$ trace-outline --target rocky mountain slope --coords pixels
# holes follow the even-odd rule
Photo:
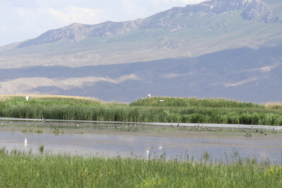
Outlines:
[[[279,72],[282,62],[281,48],[282,42],[282,0],[211,0],[199,4],[177,7],[158,13],[147,18],[123,22],[107,22],[95,25],[86,25],[75,23],[63,28],[48,31],[36,38],[5,46],[0,48],[0,93],[11,94],[27,93],[58,94],[67,94],[97,97],[106,100],[131,101],[148,94],[176,96],[220,97],[257,102],[282,101],[282,83]]]
[[[155,15],[149,18],[117,23],[113,22],[107,22],[96,25],[86,25],[74,23],[66,27],[49,31],[34,39],[24,42],[17,46],[17,48],[21,48],[33,45],[37,45],[56,42],[65,39],[69,39],[79,41],[88,37],[111,37],[117,35],[121,35],[127,32],[139,29],[165,28],[171,30],[178,30],[187,27],[199,27],[208,24],[207,22],[203,22],[191,23],[189,18],[192,18],[196,14],[201,17],[208,13],[219,14],[231,11],[240,10],[242,11],[241,15],[243,19],[247,19],[251,20],[259,17],[263,15],[262,19],[266,22],[280,22],[280,17],[269,12],[270,8],[263,2],[259,0],[213,0],[194,5],[188,5],[185,7],[177,7],[172,9]]]

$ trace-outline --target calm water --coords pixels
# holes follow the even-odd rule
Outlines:
[[[78,127],[76,123],[51,122],[45,123],[41,122],[10,122],[4,121],[0,127],[0,147],[5,147],[9,150],[16,149],[29,151],[28,150],[32,149],[34,153],[38,153],[38,149],[40,145],[44,145],[46,150],[53,153],[80,155],[93,155],[113,157],[118,156],[127,157],[134,156],[140,158],[147,158],[148,150],[151,158],[156,158],[165,153],[166,159],[180,158],[192,157],[196,160],[200,160],[204,152],[209,151],[213,160],[226,160],[226,154],[230,160],[234,151],[238,151],[241,157],[255,157],[260,160],[268,158],[273,163],[281,163],[282,151],[282,133],[279,128],[275,132],[271,129],[259,129],[257,134],[255,126],[254,129],[247,129],[251,137],[246,137],[245,128],[221,131],[217,127],[213,132],[212,130],[193,128],[175,127],[146,125],[112,124],[80,123]],[[43,134],[38,134],[33,132],[25,133],[21,131],[25,129],[34,130],[41,129],[45,130]],[[54,134],[53,131],[57,126],[60,131],[64,130],[65,134]]]

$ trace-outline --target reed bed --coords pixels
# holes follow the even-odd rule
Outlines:
[[[224,108],[260,108],[261,106],[257,104],[243,102],[239,102],[230,100],[220,99],[207,99],[187,98],[183,98],[163,97],[152,97],[154,98],[150,98],[140,99],[130,104],[132,106],[141,106],[162,107],[197,107]]]
[[[242,108],[267,109],[271,109],[282,110],[282,103],[278,102],[269,102],[265,104],[256,104],[248,102],[240,102],[232,100],[229,100],[217,98],[204,99],[190,98],[185,98],[163,97],[154,97],[152,98],[146,98],[137,100],[130,104],[132,106],[140,106],[161,107],[188,107],[209,108]]]
[[[246,109],[208,108],[184,108],[138,107],[128,107],[124,106],[120,107],[98,106],[78,106],[60,105],[46,106],[26,104],[16,105],[0,111],[0,116],[5,117],[32,118],[41,118],[42,114],[47,119],[81,120],[108,121],[140,122],[166,122],[173,123],[171,122],[186,123],[210,123],[233,124],[271,125],[282,125],[282,112],[273,110],[261,109]]]
[[[239,160],[226,163],[215,163],[204,160],[200,162],[195,162],[189,159],[181,160],[172,160],[168,161],[160,159],[154,159],[148,160],[133,158],[107,158],[58,155],[49,155],[44,152],[44,146],[40,146],[39,151],[41,155],[33,155],[32,152],[23,152],[15,150],[8,152],[3,147],[0,151],[0,187],[97,187],[131,187],[142,188],[165,187],[257,187],[279,187],[282,183],[281,175],[282,171],[281,166],[270,166],[268,162],[260,163],[255,159]]]
[[[266,125],[282,125],[282,110],[278,104],[273,104],[261,105],[249,103],[242,103],[234,101],[230,101],[221,99],[206,99],[184,98],[162,98],[158,97],[147,99],[138,100],[130,104],[108,103],[104,103],[100,101],[89,99],[54,97],[32,98],[27,102],[24,97],[18,96],[5,100],[0,100],[0,117],[30,118],[42,118],[42,116],[46,119],[82,120],[107,121],[142,122],[197,123],[239,124]]]
[[[57,96],[51,97],[31,97],[28,102],[27,100],[26,102],[25,97],[21,96],[2,96],[2,99],[0,96],[0,104],[1,104],[0,108],[3,107],[7,107],[12,106],[16,104],[28,104],[47,105],[62,105],[60,104],[69,105],[86,105],[84,106],[91,105],[100,105],[102,102],[98,100],[86,98],[79,98],[61,97]]]

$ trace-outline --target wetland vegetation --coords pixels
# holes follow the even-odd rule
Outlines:
[[[60,119],[69,120],[87,120],[110,121],[137,122],[147,122],[192,123],[206,123],[229,124],[273,125],[282,125],[282,105],[278,104],[256,104],[220,99],[206,99],[184,98],[157,97],[141,99],[128,104],[113,102],[102,102],[96,99],[77,97],[55,96],[32,96],[27,102],[23,96],[0,96],[0,117],[30,118]]]
[[[254,156],[258,158],[240,157],[241,152],[239,147],[248,145],[247,150],[256,148],[261,155],[269,145],[257,146],[264,142],[263,137],[269,141],[271,137],[262,135],[254,129],[244,130],[217,129],[213,131],[204,126],[182,127],[160,126],[133,124],[104,124],[88,127],[82,124],[71,123],[67,125],[63,125],[59,122],[51,124],[44,123],[39,125],[33,122],[26,122],[27,126],[23,129],[21,122],[10,123],[1,127],[6,131],[15,127],[19,131],[12,134],[2,133],[3,135],[12,137],[16,140],[11,139],[12,146],[9,150],[4,148],[0,149],[0,187],[134,187],[138,188],[163,187],[276,187],[282,183],[281,177],[282,169],[279,162],[273,159],[273,155],[268,159],[255,155],[243,153],[243,156]],[[116,147],[120,153],[112,157],[78,154],[53,154],[52,145],[61,150],[65,148],[72,148],[76,150],[81,147],[89,151],[98,147],[101,152],[101,146],[112,152]],[[214,151],[206,151],[205,148],[233,147],[234,142],[226,143],[226,139],[235,141],[239,150],[235,149],[231,153],[227,152],[220,154],[224,159],[216,157]],[[198,155],[193,152],[191,143],[198,148],[204,148]],[[245,144],[244,134],[255,136]],[[118,155],[124,151],[120,148],[126,148],[129,157]],[[140,155],[148,149],[150,150],[148,158]],[[22,150],[25,138],[27,138],[26,152]],[[172,151],[178,151],[176,158],[170,157]],[[270,144],[282,143],[274,138]],[[9,145],[9,138],[4,139],[5,146]],[[18,141],[18,150],[14,149],[15,141]],[[282,146],[278,145],[271,151],[279,150]],[[37,134],[37,130],[44,130],[44,134]],[[275,138],[282,138],[271,133]],[[137,150],[128,149],[135,146]],[[207,135],[215,135],[208,139]],[[135,133],[130,135],[127,131]],[[189,151],[183,151],[188,147]],[[153,149],[152,143],[156,144]],[[126,146],[129,141],[131,145]],[[278,153],[278,160],[281,154]],[[66,129],[66,134],[62,135]],[[138,129],[138,134],[134,131]],[[34,149],[29,151],[29,147]],[[183,152],[178,152],[182,148]],[[230,135],[239,135],[234,137]],[[19,130],[27,130],[22,132]]]
[[[203,158],[200,162],[196,162],[188,156],[184,159],[178,160],[149,159],[149,160],[134,158],[122,158],[118,157],[114,158],[84,157],[80,156],[58,155],[51,155],[44,151],[44,145],[39,146],[40,155],[33,155],[31,150],[28,152],[13,150],[9,152],[3,148],[0,151],[0,183],[1,187],[139,187],[149,188],[152,187],[276,187],[282,184],[281,174],[282,170],[281,166],[270,166],[268,161],[259,162],[254,158],[248,158],[242,159],[238,155],[235,151],[233,157],[229,162],[211,162],[209,153],[203,153]]]

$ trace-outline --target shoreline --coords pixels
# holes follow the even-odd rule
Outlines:
[[[59,122],[80,123],[95,123],[116,124],[132,124],[145,125],[160,126],[187,127],[197,127],[218,128],[232,128],[236,129],[236,128],[240,129],[244,128],[249,129],[262,129],[269,130],[282,131],[282,126],[277,126],[261,125],[257,125],[237,124],[224,124],[204,123],[172,123],[152,122],[143,122],[145,123],[139,122],[132,122],[112,121],[101,121],[81,120],[72,120],[52,119],[41,119],[21,118],[6,118],[0,117],[0,121],[18,121],[29,122],[27,121],[34,122]]]

